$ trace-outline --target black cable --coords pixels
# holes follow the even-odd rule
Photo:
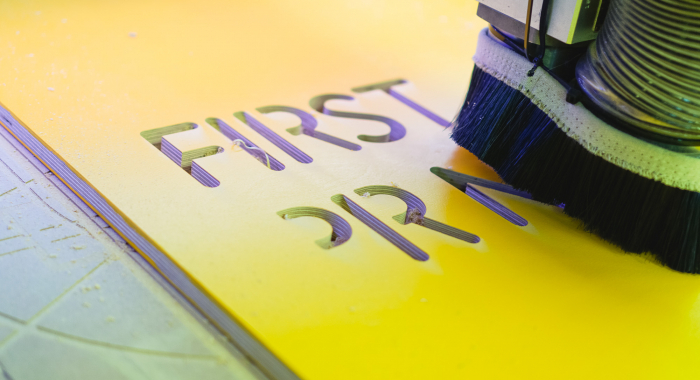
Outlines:
[[[566,101],[569,103],[574,104],[578,103],[583,95],[581,91],[576,85],[575,80],[573,85],[558,76],[542,63],[542,59],[540,56],[539,64],[537,64],[531,69],[532,75],[528,71],[528,76],[534,75],[534,70],[538,67],[542,67],[546,72],[560,83],[567,91]],[[500,31],[495,26],[491,25],[499,34],[503,35],[504,39],[502,41],[515,52],[524,57],[526,57],[526,53],[524,48]],[[544,49],[540,52],[538,48],[538,53],[544,55]]]
[[[539,44],[536,56],[533,60],[534,65],[532,69],[526,74],[529,76],[533,76],[537,67],[541,66],[545,54],[546,46],[545,40],[546,38],[546,33],[548,22],[548,12],[549,4],[550,0],[543,0],[540,16],[539,33]]]

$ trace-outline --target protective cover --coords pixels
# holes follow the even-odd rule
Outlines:
[[[698,378],[700,368],[694,364],[700,345],[700,278],[671,271],[640,256],[627,255],[581,229],[557,207],[539,204],[504,185],[490,169],[450,141],[448,125],[466,95],[478,31],[485,25],[474,17],[476,4],[459,1],[178,1],[63,2],[54,0],[33,2],[5,1],[0,4],[0,100],[4,106],[0,122],[82,197],[272,376],[312,379],[461,378]]]

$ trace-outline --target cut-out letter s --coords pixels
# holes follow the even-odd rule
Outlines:
[[[331,110],[325,107],[325,103],[330,100],[355,100],[352,96],[333,94],[327,94],[314,97],[309,102],[310,107],[319,112],[332,116],[355,119],[376,121],[384,123],[390,127],[390,133],[383,135],[359,135],[358,137],[361,141],[382,143],[395,141],[403,138],[406,134],[406,129],[402,124],[388,117],[370,114],[358,113],[354,112],[336,111]]]

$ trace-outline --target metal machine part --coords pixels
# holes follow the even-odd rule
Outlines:
[[[594,40],[602,24],[609,0],[551,0],[548,15],[547,37],[545,41],[546,46],[569,45]],[[477,15],[490,23],[503,32],[518,36],[524,36],[527,19],[528,1],[498,0],[479,0]],[[538,28],[540,16],[539,11],[533,11],[528,35],[529,42],[539,44]],[[533,0],[531,9],[538,10],[542,9],[543,0]]]
[[[573,79],[577,60],[584,54],[589,43],[596,37],[606,13],[608,0],[586,1],[550,0],[546,13],[548,14],[545,42],[546,48],[541,62],[550,72],[567,82]],[[543,4],[543,0],[517,1],[481,0],[477,10],[477,15],[492,24],[491,33],[502,41],[505,37],[531,54],[539,48],[539,28]],[[525,39],[525,29],[529,30],[527,41]]]
[[[542,61],[543,65],[548,68],[549,72],[557,76],[566,82],[573,80],[575,75],[575,70],[578,60],[584,55],[589,44],[588,42],[578,43],[579,44],[569,45],[558,43],[553,46],[547,44]],[[489,29],[489,33],[494,37],[502,41],[508,39],[519,47],[524,49],[524,41],[516,36],[495,28],[492,24]],[[536,44],[530,44],[530,48],[534,51],[539,46]]]
[[[700,57],[700,3],[680,0],[667,0],[656,2],[648,2],[641,0],[613,0],[607,20],[597,40],[591,45],[585,58],[578,63],[576,76],[578,83],[591,102],[603,112],[634,128],[633,132],[663,143],[681,145],[700,145]]]

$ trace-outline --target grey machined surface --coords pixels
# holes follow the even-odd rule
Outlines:
[[[255,367],[217,332],[195,311],[130,247],[103,220],[78,198],[52,173],[4,129],[0,128],[0,256],[0,372],[7,380],[71,379],[264,379]]]

